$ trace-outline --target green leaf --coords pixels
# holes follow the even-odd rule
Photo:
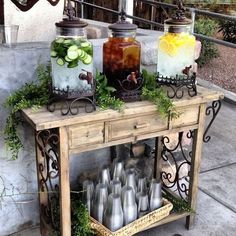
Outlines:
[[[107,90],[109,92],[115,92],[117,90],[113,87],[111,87],[107,86],[106,88],[105,86],[105,90]]]
[[[162,117],[166,117],[170,115],[170,118],[177,118],[179,115],[176,110],[171,99],[167,97],[166,93],[161,87],[157,87],[156,76],[157,78],[157,73],[150,73],[143,69],[142,73],[144,80],[144,85],[142,89],[142,95],[143,99],[146,99],[154,103],[157,107],[157,109]]]

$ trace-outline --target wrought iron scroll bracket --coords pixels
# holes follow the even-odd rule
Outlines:
[[[170,138],[166,136],[162,138],[163,149],[161,155],[163,162],[170,166],[171,168],[163,169],[161,173],[161,179],[163,183],[163,188],[170,189],[178,194],[182,199],[187,201],[189,192],[189,171],[191,164],[192,151],[186,151],[183,145],[183,139],[185,134],[187,139],[193,139],[193,132],[191,129],[188,133],[180,132],[178,136],[178,142],[174,148],[169,148],[167,144],[171,142]],[[183,176],[183,170],[187,167],[187,171]],[[191,144],[192,147],[192,141]]]
[[[58,153],[59,137],[55,129],[47,130],[40,131],[36,133],[36,144],[41,153],[41,159],[38,164],[39,192],[41,194],[46,194],[47,198],[47,202],[40,202],[40,209],[42,221],[49,225],[51,225],[54,229],[57,223],[53,219],[53,215],[52,203],[53,199],[58,198],[59,187],[58,183],[60,166],[59,168],[59,157]]]
[[[208,132],[212,125],[214,121],[220,110],[221,106],[221,100],[216,100],[218,101],[213,101],[211,105],[206,108],[206,113],[205,111],[206,116],[210,116],[212,113],[212,117],[210,121],[205,130],[203,137],[203,142],[207,143],[210,141],[211,137],[211,136],[208,135]]]
[[[175,78],[163,77],[158,75],[156,79],[158,87],[163,85],[169,88],[168,90],[167,88],[167,96],[170,98],[175,98],[180,99],[184,96],[184,92],[185,92],[189,95],[187,96],[193,97],[197,95],[196,75],[196,73],[191,74],[193,75],[187,75],[187,77],[179,76],[177,74]]]

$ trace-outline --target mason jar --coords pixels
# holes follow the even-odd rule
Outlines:
[[[108,41],[103,44],[103,71],[106,76],[108,80],[108,85],[115,87],[117,91],[116,94],[125,91],[130,91],[134,90],[140,86],[140,66],[141,46],[139,42],[135,39],[136,35],[137,26],[128,22],[124,20],[121,20],[116,23],[109,26],[109,36]]]
[[[93,46],[91,42],[87,40],[85,28],[88,24],[82,21],[77,18],[72,19],[64,19],[63,21],[56,23],[56,36],[55,40],[51,44],[51,53],[52,75],[52,85],[54,93],[60,93],[64,91],[71,93],[75,92],[84,93],[91,91],[93,83]]]
[[[193,72],[194,56],[196,40],[195,37],[191,33],[191,20],[184,18],[183,20],[169,19],[165,21],[164,26],[164,34],[159,39],[158,47],[158,51],[157,72],[159,73],[159,77],[169,77],[184,76],[188,76]]]

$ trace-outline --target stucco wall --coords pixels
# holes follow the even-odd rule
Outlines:
[[[0,135],[0,236],[5,236],[20,230],[39,223],[38,212],[37,183],[33,130],[25,122],[20,132],[25,148],[20,151],[18,159],[14,161],[10,160],[11,154],[6,151],[2,135]],[[7,115],[7,113],[2,104],[12,91],[16,90],[25,83],[36,79],[36,69],[38,62],[45,63],[49,60],[49,43],[25,43],[19,45],[15,48],[7,48],[0,46],[0,129],[0,134],[2,133]],[[103,149],[95,152],[89,152],[71,157],[71,181],[72,185],[76,183],[78,175],[84,171],[91,169],[91,163],[96,169],[107,163],[109,159],[109,149]],[[95,53],[101,56],[101,48],[95,47]],[[35,194],[26,194],[28,193],[37,193]]]
[[[5,24],[8,25],[14,24],[19,25],[18,42],[23,42],[46,41],[51,41],[55,36],[55,22],[60,21],[62,18],[63,14],[64,0],[60,0],[56,6],[52,6],[49,2],[45,0],[41,0],[36,3],[29,11],[24,12],[20,10],[9,0],[4,1],[4,8]]]

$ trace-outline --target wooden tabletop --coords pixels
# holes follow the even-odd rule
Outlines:
[[[148,101],[141,101],[137,102],[125,103],[125,109],[121,112],[109,109],[107,110],[99,110],[99,107],[95,112],[89,113],[82,113],[75,115],[68,115],[62,116],[59,110],[57,110],[54,112],[50,112],[44,107],[37,110],[27,109],[22,110],[22,115],[31,125],[36,131],[60,127],[68,125],[91,122],[101,120],[111,120],[128,116],[137,115],[141,113],[149,113],[154,112],[157,110],[156,106],[152,103]],[[217,91],[211,90],[198,86],[198,94],[193,97],[187,95],[180,99],[174,99],[174,104],[176,108],[188,106],[205,103],[221,99],[224,97],[223,93]]]

